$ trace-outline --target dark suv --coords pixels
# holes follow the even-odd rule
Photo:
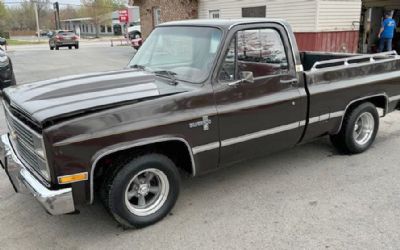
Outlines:
[[[15,76],[13,71],[12,64],[10,59],[2,48],[0,46],[0,90],[2,90],[5,88],[16,84]]]
[[[55,32],[54,32],[50,38],[49,39],[49,44],[50,50],[55,50],[53,49],[59,50],[59,47],[67,47],[71,50],[73,46],[76,49],[80,48],[79,47],[79,38],[73,31],[69,30],[59,30]]]

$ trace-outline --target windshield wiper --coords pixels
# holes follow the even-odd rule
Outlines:
[[[167,78],[171,80],[172,84],[176,85],[178,83],[176,77],[174,77],[178,74],[172,71],[166,70],[157,70],[159,71],[154,71],[152,72],[158,76],[166,77]]]
[[[145,71],[146,71],[146,67],[144,65],[134,64],[135,65],[131,65],[130,68],[134,68],[139,69]]]

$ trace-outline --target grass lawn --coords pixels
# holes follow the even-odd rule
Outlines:
[[[45,44],[48,42],[46,41],[39,41],[41,42],[35,41],[29,41],[21,40],[7,39],[7,44],[8,46],[12,45],[10,46],[21,45],[32,45],[41,44]]]

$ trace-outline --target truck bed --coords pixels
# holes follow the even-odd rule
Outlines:
[[[351,104],[366,98],[373,98],[375,106],[383,109],[385,114],[395,110],[398,106],[400,98],[400,57],[395,51],[365,55],[338,54],[332,53],[312,53],[306,52],[301,54],[305,69],[304,73],[305,87],[308,93],[309,109],[309,121],[305,140],[322,135],[328,131],[329,134],[334,134],[338,132],[344,115]],[[312,122],[325,120],[324,125]]]

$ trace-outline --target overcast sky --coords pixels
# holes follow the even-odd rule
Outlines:
[[[79,5],[81,4],[80,0],[50,0],[51,3],[58,1],[59,2],[61,6],[60,7],[66,6],[68,4],[75,5]],[[3,1],[6,5],[10,6],[14,6],[23,0],[5,0]]]

